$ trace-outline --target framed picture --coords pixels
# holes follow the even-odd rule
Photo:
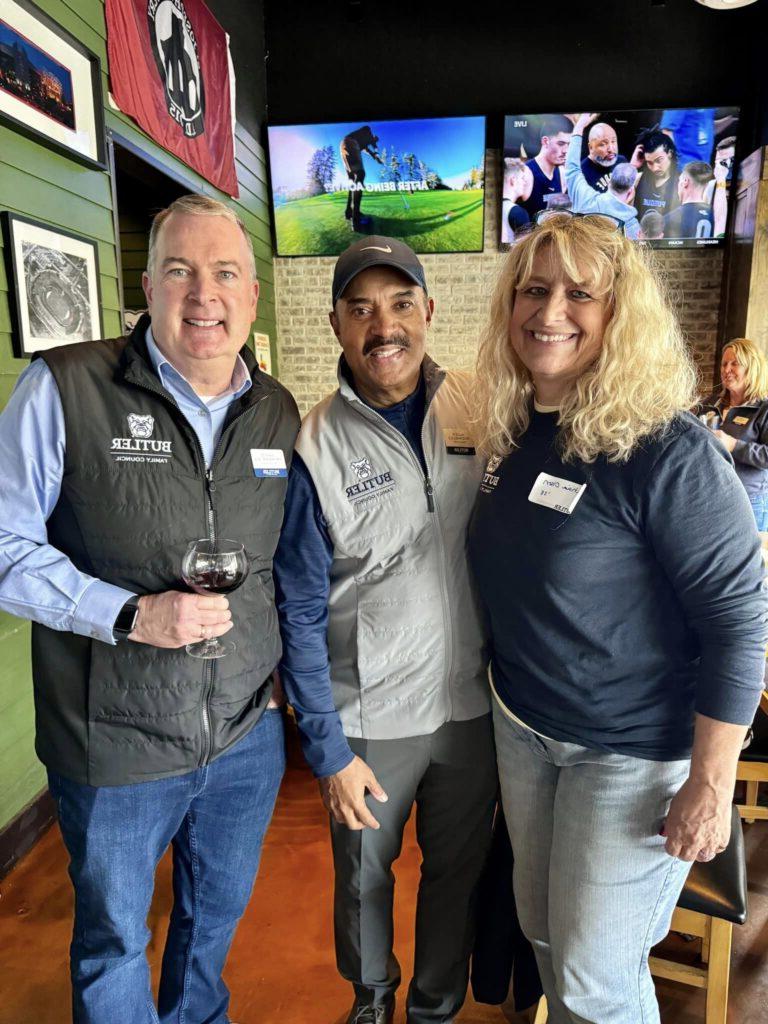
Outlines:
[[[29,0],[4,0],[0,9],[0,122],[36,141],[95,168],[106,169],[106,159],[100,62],[98,57]]]
[[[97,247],[94,241],[6,211],[5,216],[5,242],[10,261],[8,277],[15,315],[14,346],[17,357],[29,357],[35,352],[67,344],[101,338],[102,334],[100,308],[99,273]]]

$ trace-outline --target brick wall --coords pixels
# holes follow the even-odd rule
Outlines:
[[[274,259],[277,324],[277,349],[280,380],[293,392],[303,414],[336,386],[335,371],[339,348],[327,319],[330,308],[330,287],[335,258]],[[491,150],[486,154],[485,249],[482,253],[421,256],[436,310],[429,338],[429,353],[440,363],[451,368],[470,368],[474,362],[477,343],[487,315],[488,298],[505,255],[499,251],[499,153]],[[717,337],[723,258],[722,250],[661,251],[657,254],[701,374],[703,389],[710,389]]]

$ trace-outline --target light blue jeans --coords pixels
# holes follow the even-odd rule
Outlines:
[[[748,494],[755,518],[758,531],[764,532],[768,530],[768,492],[762,491],[761,492]]]
[[[226,1024],[229,994],[221,974],[237,923],[248,903],[259,862],[262,841],[272,813],[285,763],[282,713],[268,710],[245,737],[210,764],[179,776],[121,786],[95,787],[78,784],[49,771],[50,790],[57,802],[60,828],[71,859],[69,871],[75,890],[75,918],[71,955],[74,1024]],[[157,863],[170,843],[173,847],[173,905],[163,959],[157,1012],[153,1004],[145,950],[149,936],[147,921]]]
[[[541,738],[510,720],[494,701],[494,724],[502,799],[514,853],[514,889],[521,927],[533,946],[548,1003],[550,1024],[659,1024],[659,1011],[647,962],[650,948],[664,937],[690,865],[667,855],[659,831],[671,800],[689,774],[689,761],[655,762]]]

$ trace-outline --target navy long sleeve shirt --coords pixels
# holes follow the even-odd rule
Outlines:
[[[303,750],[310,767],[319,778],[338,772],[352,761],[353,757],[333,701],[327,643],[328,607],[333,550],[314,483],[297,451],[293,457],[286,496],[283,528],[274,560],[277,605],[283,644],[283,654],[280,670],[288,698],[294,709],[300,730]],[[415,392],[396,405],[374,410],[402,433],[426,470],[421,434],[425,412],[425,392],[423,378]]]
[[[626,464],[561,462],[556,445],[557,415],[534,412],[519,448],[486,472],[469,531],[470,558],[491,623],[493,683],[501,701],[528,726],[550,738],[653,760],[682,759],[690,755],[695,712],[725,722],[748,724],[754,715],[762,685],[766,636],[766,599],[759,543],[750,507],[726,450],[691,416],[681,416],[661,439],[645,441]],[[531,500],[535,483],[543,472],[553,489],[587,485],[570,514]]]

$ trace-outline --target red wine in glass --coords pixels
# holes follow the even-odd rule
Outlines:
[[[189,544],[182,563],[182,578],[193,591],[200,594],[228,594],[238,588],[248,576],[250,564],[242,544],[236,541],[200,539]],[[217,638],[203,640],[186,646],[187,653],[194,657],[209,659],[222,657],[237,649],[232,641],[221,641]]]

